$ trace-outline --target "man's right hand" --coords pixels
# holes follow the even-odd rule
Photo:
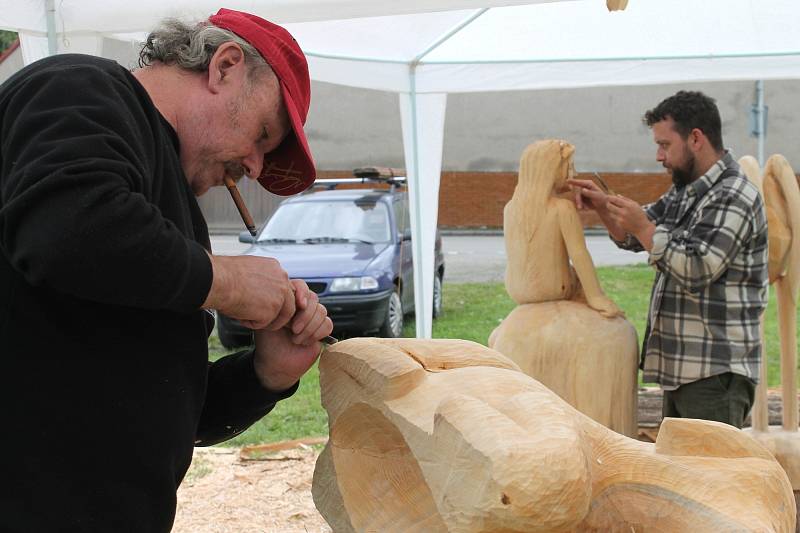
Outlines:
[[[261,329],[276,330],[286,326],[295,314],[295,297],[288,275],[275,259],[249,256],[226,257],[209,255],[212,263],[213,275],[212,287],[207,298],[202,307],[214,309],[240,321],[244,326],[256,330]]]
[[[606,207],[608,196],[597,184],[590,180],[568,179],[567,182],[573,189],[575,196],[576,207],[580,210],[592,209],[595,210],[604,210]]]

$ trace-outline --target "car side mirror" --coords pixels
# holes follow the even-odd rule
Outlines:
[[[401,240],[404,241],[408,241],[412,240],[412,233],[410,228],[406,228],[402,233],[401,236]]]
[[[247,243],[251,244],[256,242],[255,237],[251,235],[249,231],[243,231],[239,233],[238,241],[242,243]]]

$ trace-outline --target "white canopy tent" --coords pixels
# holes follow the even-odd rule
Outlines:
[[[256,0],[227,3],[227,7],[245,10],[287,25],[308,56],[313,80],[399,93],[406,165],[409,181],[418,337],[431,337],[433,248],[437,215],[446,97],[449,92],[496,91],[752,79],[800,78],[800,2],[793,0],[631,0],[625,12],[607,13],[604,0],[579,0],[548,3],[441,0],[396,2],[389,0]],[[59,49],[100,54],[102,37],[129,38],[131,33],[147,31],[165,16],[202,18],[217,8],[208,1],[175,1],[166,6],[154,0],[125,3],[112,0],[57,0],[50,22]],[[24,58],[28,62],[48,54],[46,6],[54,0],[16,0],[0,12],[0,27],[21,31]]]

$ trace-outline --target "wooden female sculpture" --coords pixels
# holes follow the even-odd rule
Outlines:
[[[559,192],[567,190],[566,180],[574,176],[573,145],[561,140],[543,140],[528,146],[521,157],[518,184],[504,211],[504,231],[507,257],[506,288],[510,296],[519,304],[490,336],[489,345],[514,361],[528,374],[541,382],[582,412],[613,429],[631,436],[636,434],[636,410],[638,343],[635,328],[624,319],[620,310],[602,291],[584,237],[582,224],[573,201],[558,196]]]
[[[312,490],[316,506],[336,533],[357,531],[492,532],[543,532],[644,531],[653,532],[794,531],[794,497],[784,471],[762,446],[735,428],[719,423],[694,420],[665,419],[655,445],[639,442],[615,433],[581,414],[535,380],[520,372],[514,363],[494,351],[469,341],[359,338],[343,341],[328,348],[319,361],[322,402],[329,415],[330,439],[317,461]]]
[[[575,176],[573,161],[574,146],[562,140],[543,140],[528,146],[521,157],[518,183],[511,199],[504,209],[504,232],[507,260],[505,280],[507,292],[517,304],[564,300],[584,302],[607,318],[622,315],[618,307],[602,291],[589,253],[584,240],[583,227],[573,202],[556,194],[569,190],[566,180]]]
[[[788,474],[794,490],[800,490],[800,434],[798,430],[796,309],[798,293],[800,289],[800,190],[794,172],[785,157],[776,153],[768,159],[762,177],[758,171],[758,166],[753,158],[741,158],[742,167],[750,179],[760,186],[764,200],[767,215],[769,246],[768,280],[775,286],[778,308],[781,360],[782,406],[782,428],[769,428],[768,423],[766,392],[767,365],[765,344],[762,351],[761,381],[756,391],[756,401],[753,411],[753,436],[771,450]],[[764,338],[762,316],[762,339]]]

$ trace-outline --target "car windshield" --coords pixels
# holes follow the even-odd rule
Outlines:
[[[258,243],[308,243],[312,244],[340,242],[385,243],[390,241],[390,232],[387,208],[382,202],[343,201],[312,201],[288,203],[280,206],[270,219],[258,237]]]

